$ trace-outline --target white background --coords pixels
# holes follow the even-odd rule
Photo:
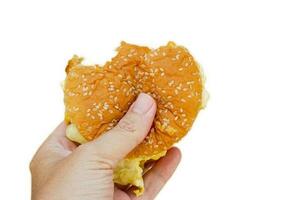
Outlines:
[[[67,60],[75,53],[84,56],[91,63],[103,63],[114,55],[113,51],[121,40],[156,47],[172,40],[187,47],[202,65],[207,78],[207,86],[210,96],[207,108],[200,114],[191,132],[178,146],[182,148],[183,160],[174,176],[161,193],[157,199],[239,200],[244,199],[300,199],[300,32],[300,7],[297,1],[268,1],[264,0],[240,1],[187,1],[141,1],[45,1],[37,0],[17,1],[0,1],[0,89],[1,93],[0,114],[1,136],[0,155],[1,161],[0,170],[1,199],[30,199],[30,177],[28,165],[33,154],[43,140],[63,118],[64,107],[60,81],[64,79],[64,70]]]

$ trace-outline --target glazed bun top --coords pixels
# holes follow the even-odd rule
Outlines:
[[[147,47],[138,46],[122,42],[117,54],[114,58],[101,67],[97,65],[92,66],[82,65],[82,58],[75,56],[70,60],[66,68],[67,75],[64,86],[65,99],[65,119],[68,124],[72,124],[84,138],[80,142],[92,140],[106,131],[114,127],[126,112],[135,100],[139,93],[143,92],[149,94],[156,100],[157,106],[157,112],[151,129],[149,133],[142,143],[137,146],[127,157],[132,158],[142,156],[152,156],[168,149],[176,142],[180,140],[190,129],[199,111],[205,105],[204,86],[204,80],[199,66],[187,49],[172,42],[170,42],[165,46],[152,50]]]

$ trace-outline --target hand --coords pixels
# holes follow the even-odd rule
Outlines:
[[[149,96],[145,94],[140,94],[137,100],[130,108],[126,115],[120,121],[117,126],[95,140],[77,147],[74,143],[68,140],[65,136],[66,125],[62,122],[41,146],[30,163],[30,168],[32,176],[32,199],[37,200],[59,200],[74,200],[78,199],[83,200],[98,200],[107,199],[111,200],[150,199],[154,199],[155,197],[171,176],[179,163],[181,157],[180,152],[177,148],[170,149],[165,157],[161,158],[149,172],[144,176],[145,190],[143,196],[137,197],[129,191],[123,191],[114,186],[113,179],[113,170],[119,160],[123,158],[136,146],[142,141],[147,134],[153,121],[156,111],[156,105],[154,100]]]

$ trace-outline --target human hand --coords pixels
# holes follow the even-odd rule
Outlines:
[[[149,96],[145,94],[140,94],[127,113],[120,121],[117,126],[98,138],[88,143],[78,146],[65,137],[66,124],[61,123],[46,140],[41,146],[33,158],[30,164],[30,168],[32,176],[32,200],[45,200],[49,199],[54,200],[60,199],[67,200],[69,199],[74,200],[78,199],[83,200],[98,200],[103,199],[128,200],[132,199],[139,200],[145,199],[149,200],[154,198],[172,175],[180,161],[180,151],[176,148],[170,149],[165,157],[161,158],[154,166],[144,177],[145,190],[143,196],[137,197],[129,191],[123,191],[114,186],[113,179],[113,170],[119,160],[123,159],[130,151],[142,141],[147,134],[152,124],[156,109],[155,101]]]

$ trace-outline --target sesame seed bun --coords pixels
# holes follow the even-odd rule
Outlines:
[[[135,162],[135,166],[150,159],[158,159],[175,143],[185,136],[190,129],[198,113],[205,105],[206,99],[203,74],[199,66],[187,49],[172,42],[153,50],[149,48],[130,44],[123,42],[117,50],[117,55],[110,61],[101,67],[97,65],[89,66],[82,65],[82,58],[75,56],[70,60],[66,68],[67,77],[64,84],[65,118],[66,123],[69,124],[67,131],[68,138],[79,143],[83,143],[94,139],[114,127],[123,116],[135,100],[139,93],[143,92],[149,94],[156,100],[157,106],[157,112],[151,130],[145,139],[131,152],[127,156],[116,169],[120,170],[126,168],[121,166],[125,164],[130,165]],[[136,171],[135,177],[139,176],[130,182],[128,177],[125,181],[120,178],[120,173],[115,173],[115,182],[121,184],[125,185],[129,184],[134,185],[138,188],[137,193],[140,194],[143,189],[141,174],[141,170]]]

